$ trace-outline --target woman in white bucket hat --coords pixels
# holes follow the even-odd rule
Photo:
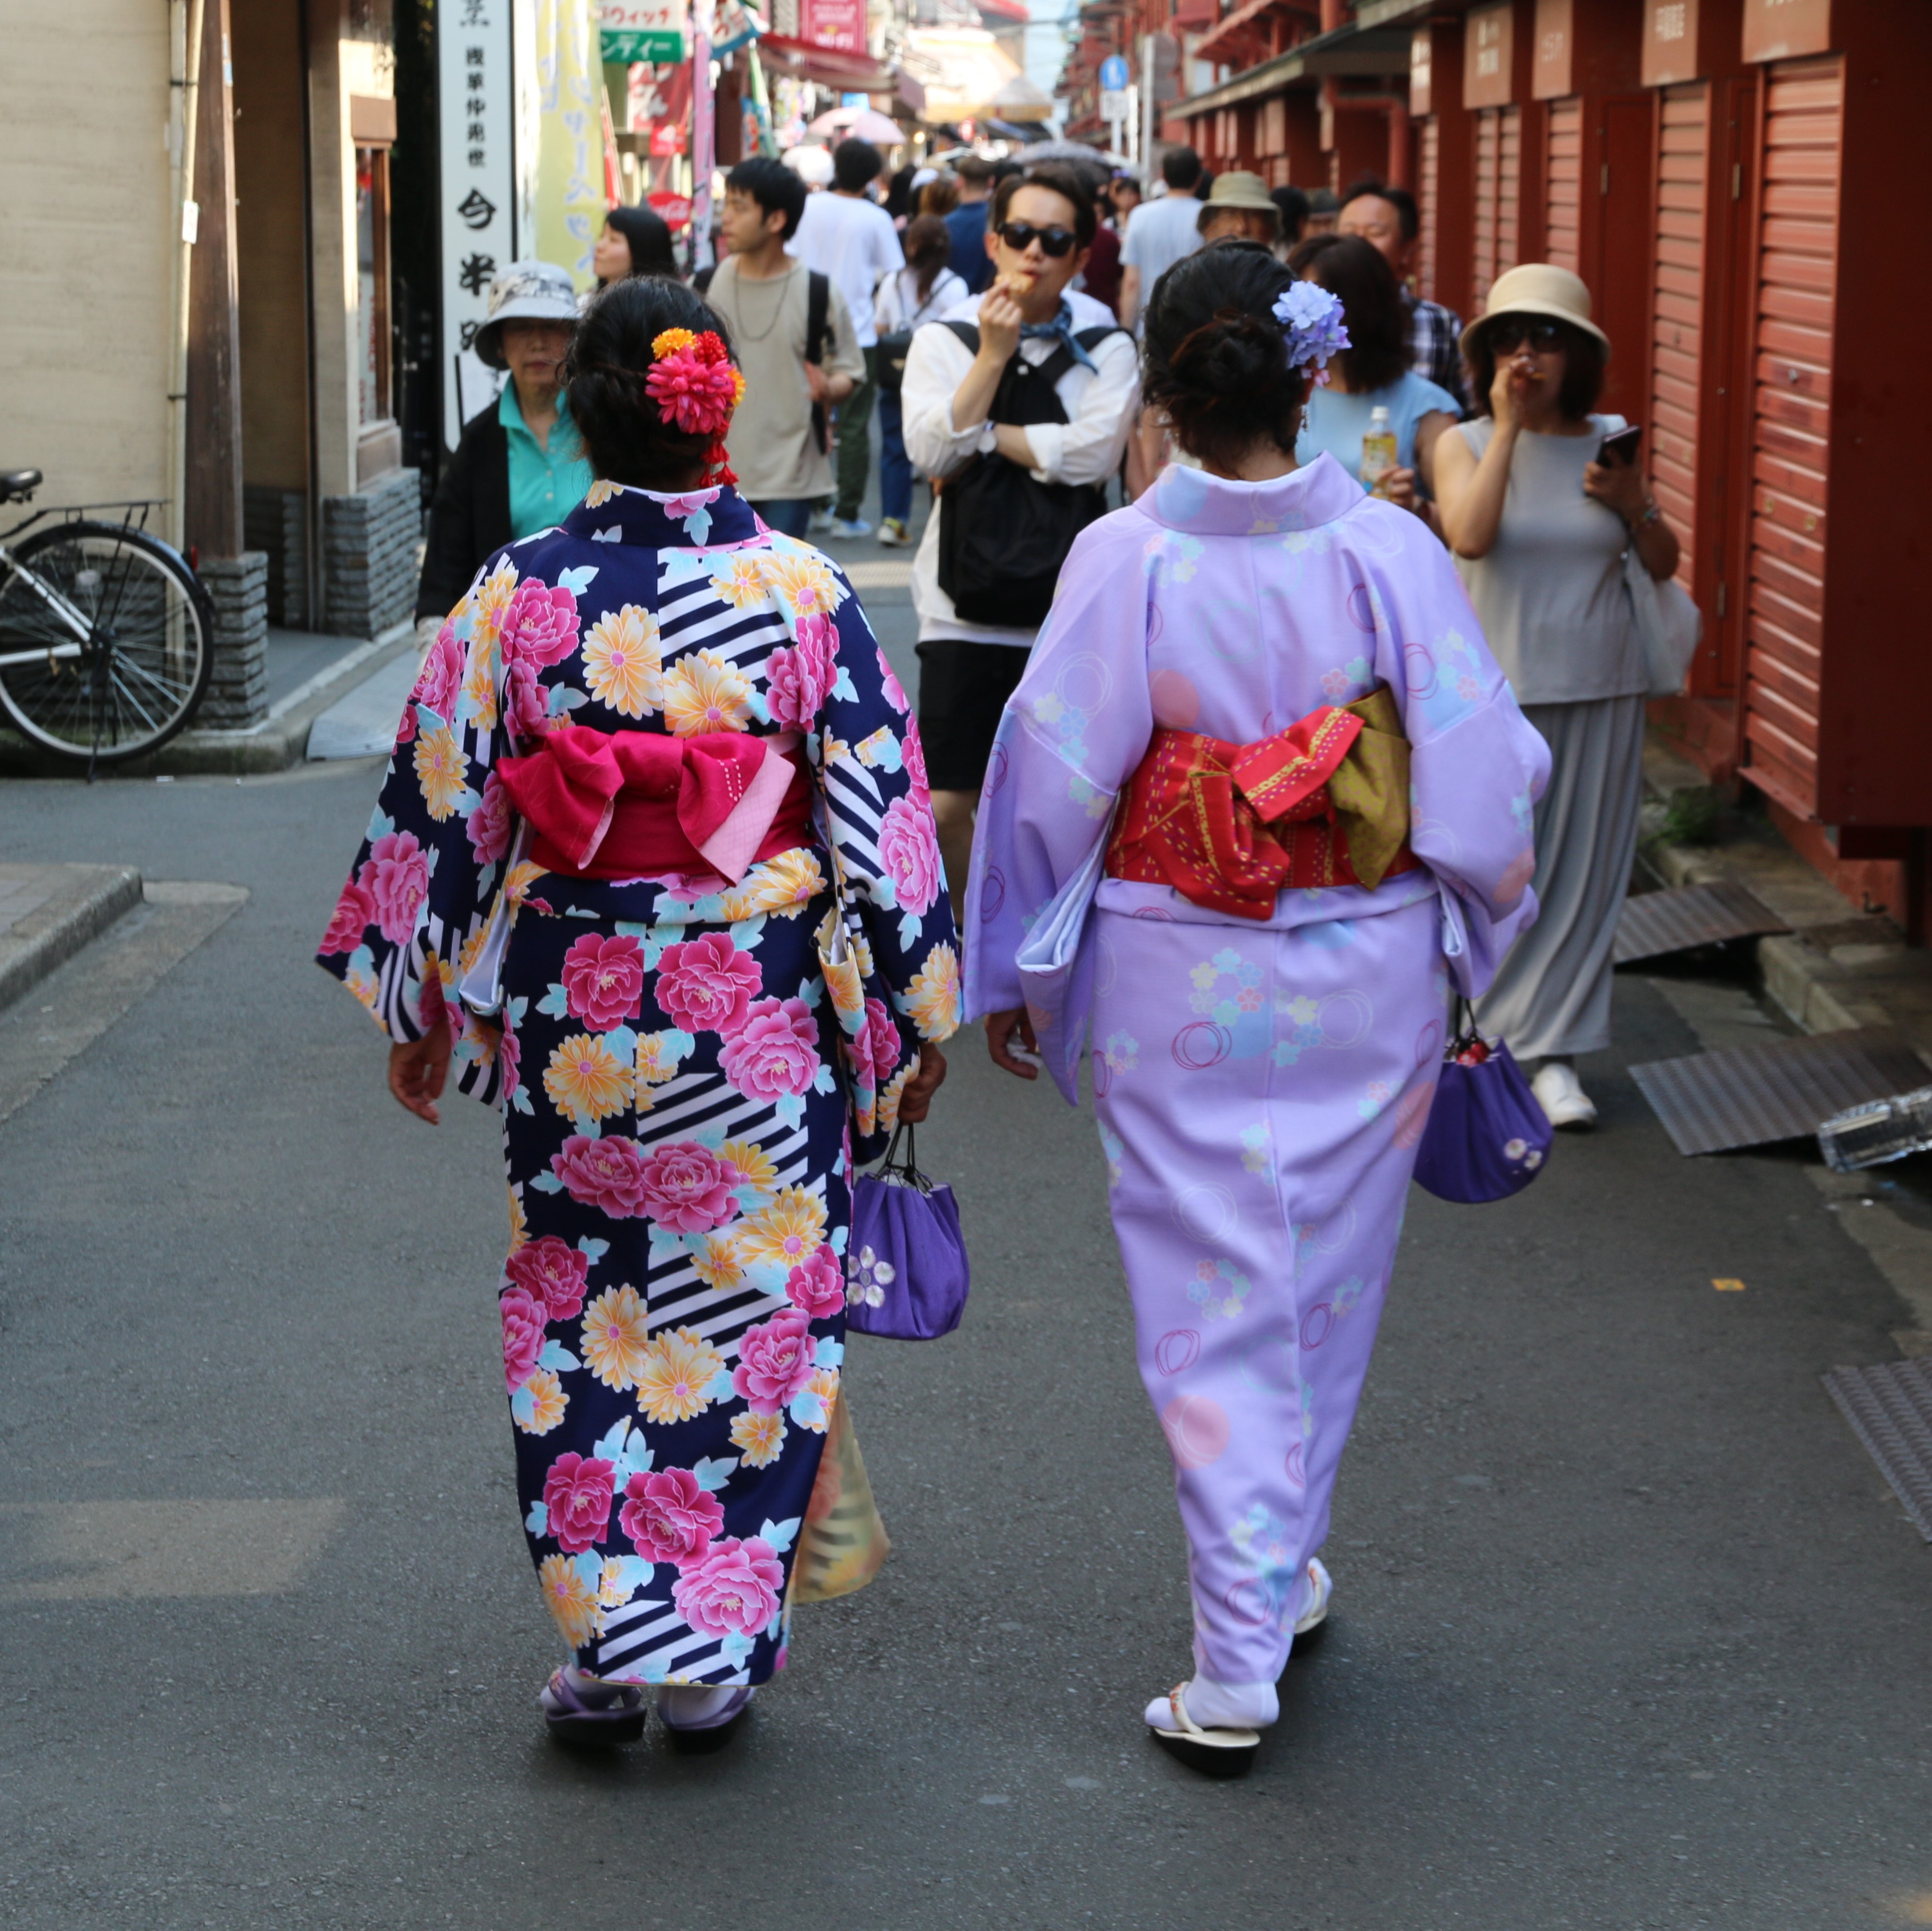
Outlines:
[[[1622,417],[1593,413],[1612,344],[1592,319],[1587,286],[1567,268],[1540,262],[1512,268],[1492,284],[1484,313],[1461,337],[1478,415],[1439,439],[1434,478],[1444,529],[1490,643],[1528,716],[1551,746],[1553,775],[1534,814],[1539,921],[1511,952],[1477,1011],[1484,1031],[1504,1037],[1533,1074],[1533,1090],[1554,1125],[1586,1129],[1598,1116],[1574,1070],[1576,1056],[1609,1046],[1613,940],[1636,847],[1648,670],[1623,572],[1626,549],[1659,581],[1675,573],[1679,546],[1648,491],[1640,460],[1604,451],[1605,438],[1627,427]]]

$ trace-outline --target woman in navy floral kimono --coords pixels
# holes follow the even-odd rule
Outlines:
[[[600,479],[560,527],[512,544],[490,559],[441,632],[406,709],[381,798],[320,952],[392,1038],[391,1089],[432,1123],[445,1079],[503,1111],[511,1244],[500,1294],[503,1357],[526,1530],[546,1600],[574,1657],[542,1697],[552,1731],[564,1740],[628,1740],[642,1731],[645,1684],[686,1742],[718,1741],[785,1657],[788,1583],[840,1384],[852,1161],[874,1157],[896,1120],[923,1118],[958,1015],[958,961],[919,742],[908,704],[843,574],[814,548],[769,531],[729,483],[722,435],[743,385],[713,312],[676,283],[632,279],[600,294],[577,331],[569,382],[573,414]]]

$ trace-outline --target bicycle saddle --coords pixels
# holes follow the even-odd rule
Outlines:
[[[0,471],[0,502],[28,499],[43,480],[43,472],[36,469],[24,469],[14,471]]]

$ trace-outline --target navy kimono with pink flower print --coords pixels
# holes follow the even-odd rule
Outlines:
[[[847,580],[818,550],[766,530],[728,487],[672,498],[600,483],[560,528],[512,545],[487,563],[425,660],[362,850],[328,927],[320,956],[396,1040],[451,1029],[460,1088],[502,1109],[512,1235],[499,1305],[524,1524],[547,1603],[581,1669],[614,1680],[711,1684],[761,1683],[784,1661],[789,1576],[841,1383],[852,1162],[880,1150],[922,1041],[946,1039],[958,1024],[958,962],[916,728]],[[546,870],[519,853],[519,825],[498,766],[565,724],[600,732],[783,736],[818,781],[818,834],[729,879],[710,871],[614,882]],[[466,976],[485,973],[494,916],[505,919],[500,1039],[459,998]]]

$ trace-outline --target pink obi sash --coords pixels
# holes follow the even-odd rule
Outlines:
[[[808,782],[794,754],[802,741],[796,733],[774,736],[720,732],[682,738],[636,730],[610,733],[566,724],[541,737],[527,755],[502,758],[494,769],[532,834],[529,856],[547,871],[610,880],[713,871],[735,883],[753,864],[814,841]]]

